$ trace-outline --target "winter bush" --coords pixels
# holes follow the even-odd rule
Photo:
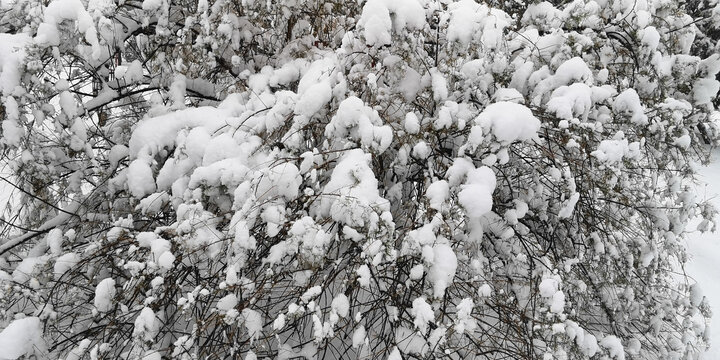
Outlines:
[[[695,216],[703,218],[699,229],[712,230],[715,210],[691,191],[696,169],[718,137],[716,102],[720,56],[712,47],[712,24],[720,24],[720,5],[706,4],[701,10],[666,0],[580,0],[551,3],[401,0],[335,1],[7,0],[0,9],[0,77],[3,180],[10,195],[0,242],[0,342],[4,356],[75,359],[375,358],[526,359],[680,359],[697,357],[707,345],[709,309],[700,289],[684,276],[686,223]]]

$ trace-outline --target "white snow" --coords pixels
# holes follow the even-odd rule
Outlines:
[[[444,296],[446,288],[452,284],[456,271],[458,263],[455,253],[449,245],[442,243],[433,246],[433,256],[432,265],[428,272],[429,279],[433,285],[434,297],[441,298]]]
[[[482,112],[475,120],[476,123],[482,126],[486,133],[492,133],[499,142],[506,143],[511,143],[518,140],[522,141],[534,139],[536,137],[541,125],[540,121],[533,115],[531,110],[523,105],[511,102],[504,101],[491,104],[485,108]]]
[[[529,5],[523,15],[522,20],[523,22],[532,23],[540,26],[552,28],[560,27],[564,18],[563,13],[564,12],[554,7],[551,3],[544,1],[543,2],[535,3]]]
[[[417,280],[421,279],[424,273],[424,268],[423,264],[417,264],[411,268],[409,275],[410,280]]]
[[[342,294],[338,294],[333,300],[331,306],[334,311],[342,318],[347,317],[349,313],[350,304],[348,299],[346,295]]]
[[[139,314],[135,320],[134,325],[133,332],[133,336],[141,339],[144,341],[152,341],[156,335],[159,330],[159,323],[153,310],[148,307],[144,307]]]
[[[545,278],[539,285],[539,289],[541,296],[546,297],[552,297],[558,289],[558,281],[554,278]]]
[[[146,195],[153,193],[156,189],[155,179],[154,179],[152,170],[145,159],[136,159],[130,163],[127,172],[127,181],[128,189],[132,195],[138,198],[142,198]]]
[[[363,29],[366,43],[370,46],[390,44],[392,30],[400,31],[406,28],[411,29],[420,29],[425,23],[425,12],[420,2],[416,0],[370,0],[363,6],[363,10],[357,25]]]
[[[4,143],[8,145],[16,147],[20,145],[21,141],[25,134],[25,129],[18,123],[19,119],[19,109],[16,101],[11,95],[4,98],[5,114],[5,118],[2,122],[2,138],[0,139],[0,143]],[[2,76],[0,73],[0,81]],[[1,81],[0,86],[2,85]]]
[[[471,41],[476,39],[485,46],[491,49],[498,47],[502,39],[504,28],[511,24],[511,19],[506,13],[495,8],[491,8],[484,4],[469,0],[463,0],[461,1],[449,3],[448,8],[450,12],[450,17],[447,30],[447,39],[452,42],[458,41],[462,46],[467,46]]]
[[[153,155],[163,148],[172,146],[176,139],[178,132],[182,129],[187,127],[191,128],[202,126],[210,133],[227,124],[226,120],[229,115],[229,111],[212,107],[201,107],[181,110],[143,120],[136,127],[129,142],[129,152],[131,159],[137,158],[139,153],[144,150]]]
[[[42,325],[39,317],[26,317],[12,321],[0,334],[0,358],[11,360],[17,359],[25,355],[30,355],[45,347],[42,337]]]
[[[363,263],[356,271],[356,272],[358,276],[358,282],[362,287],[367,288],[368,288],[370,284],[371,274],[368,266],[364,264]]]
[[[590,87],[582,83],[576,83],[569,86],[562,86],[553,91],[551,98],[547,104],[548,110],[554,111],[559,118],[564,119],[572,119],[578,116],[586,117],[593,103],[592,98],[593,91]]]
[[[613,335],[608,335],[603,338],[599,343],[603,348],[607,349],[609,354],[611,358],[618,360],[625,360],[625,353],[620,339]]]
[[[631,88],[629,88],[620,93],[615,99],[613,103],[613,111],[620,114],[624,114],[630,116],[630,121],[635,124],[640,125],[647,125],[648,119],[644,112],[644,108],[640,101],[639,96],[635,90]]]
[[[309,118],[318,112],[331,100],[332,94],[332,89],[328,81],[323,81],[309,87],[300,97],[299,101],[295,104],[295,113],[305,116]]]
[[[364,29],[364,35],[366,43],[371,46],[378,45],[391,44],[391,32],[392,22],[389,10],[382,0],[370,0],[365,5],[361,16],[358,25]]]
[[[168,193],[164,192],[160,192],[154,193],[141,200],[137,208],[140,209],[142,214],[152,214],[157,213],[161,210],[164,205],[168,203],[169,199],[170,199]]]
[[[426,142],[422,141],[419,141],[414,147],[413,145],[412,155],[417,158],[420,159],[427,159],[430,155],[432,150],[431,149]]]
[[[420,297],[415,299],[412,304],[412,308],[410,311],[414,318],[414,322],[415,326],[419,329],[420,333],[424,334],[427,332],[428,324],[429,323],[434,321],[434,312],[431,306],[426,302],[424,298]]]
[[[565,305],[565,296],[563,292],[562,291],[558,291],[553,294],[553,295],[550,302],[550,311],[557,314],[562,313],[564,309]]]
[[[68,91],[62,91],[59,95],[59,103],[62,110],[66,114],[68,118],[72,119],[77,115],[78,111],[77,104],[72,94]]]
[[[393,133],[391,128],[387,125],[383,125],[383,121],[379,116],[377,111],[365,105],[363,101],[357,97],[351,96],[341,102],[336,113],[326,127],[325,134],[328,138],[358,140],[364,147],[376,149],[380,153],[384,152],[390,144],[393,138]]]
[[[267,172],[263,175],[258,184],[256,190],[256,196],[259,202],[268,199],[273,199],[277,197],[283,197],[288,200],[293,200],[298,197],[299,187],[302,182],[300,171],[296,166],[289,162],[285,162],[273,167],[269,168]]]
[[[461,187],[463,188],[458,194],[458,201],[465,210],[467,215],[472,218],[477,218],[491,211],[493,202],[492,195],[496,185],[495,173],[489,167],[483,166],[475,169],[468,170],[466,183]],[[452,179],[449,179],[452,184]]]
[[[405,118],[404,125],[406,131],[410,134],[416,134],[419,132],[420,128],[420,123],[418,118],[416,114],[412,112],[408,113],[407,113]]]
[[[658,46],[660,42],[661,38],[660,34],[654,26],[649,26],[641,31],[641,43],[646,46],[653,52]]]
[[[159,237],[153,233],[149,232],[142,232],[137,235],[136,238],[141,247],[150,248],[150,252],[148,260],[156,262],[160,267],[166,270],[171,268],[176,257],[170,252],[171,246],[170,241]]]
[[[55,264],[53,269],[54,275],[57,279],[61,276],[66,272],[72,268],[79,262],[80,258],[76,253],[68,253],[58,257],[55,261]]]
[[[353,333],[352,340],[352,344],[353,348],[357,348],[364,344],[365,343],[366,335],[366,331],[364,326],[358,326],[358,327]]]
[[[715,99],[717,95],[720,90],[720,81],[713,79],[709,79],[705,78],[703,79],[699,79],[694,83],[693,88],[693,99],[695,100],[695,104],[700,105],[706,104],[711,102]]]
[[[21,284],[26,282],[30,280],[34,277],[34,273],[37,265],[42,265],[45,261],[46,257],[28,257],[23,259],[19,265],[15,268],[12,274],[12,277],[14,281]]]
[[[613,139],[611,140],[602,140],[597,149],[590,154],[595,156],[598,160],[612,164],[622,161],[625,156],[634,156],[639,150],[639,142],[628,143],[627,139]]]
[[[593,76],[592,72],[584,60],[578,57],[574,57],[566,61],[558,67],[553,77],[554,82],[558,86],[568,85],[574,82],[592,82]]]
[[[455,327],[456,331],[460,333],[464,333],[466,331],[471,332],[475,329],[477,325],[475,320],[471,316],[472,311],[474,306],[474,301],[470,298],[464,298],[457,306],[457,321]]]
[[[112,147],[108,156],[108,160],[110,164],[111,168],[116,168],[121,160],[125,157],[128,156],[129,150],[126,146],[117,144]]]
[[[165,251],[158,257],[157,261],[158,265],[163,269],[168,270],[172,268],[175,260],[175,256],[169,251]]]
[[[113,310],[113,300],[116,294],[115,283],[114,279],[110,278],[106,278],[101,281],[97,286],[95,291],[94,304],[95,308],[100,312],[107,312]]]
[[[558,214],[559,219],[560,218],[567,218],[571,217],[574,210],[576,204],[579,199],[580,194],[576,192],[576,193],[572,194],[570,198],[565,202],[563,206],[560,210]]]
[[[394,27],[397,32],[405,28],[412,30],[419,29],[423,27],[425,23],[425,11],[423,7],[423,2],[418,0],[384,0],[388,8],[393,15]]]
[[[567,336],[571,339],[573,339],[580,349],[583,354],[589,358],[595,355],[599,350],[599,346],[597,342],[597,338],[595,336],[581,328],[578,324],[570,320],[565,320],[565,327]]]
[[[244,325],[250,338],[252,344],[261,334],[263,325],[263,321],[261,313],[257,311],[248,308],[244,308],[241,313],[244,319]]]
[[[286,321],[286,316],[283,314],[279,314],[277,318],[274,320],[273,325],[273,329],[276,330],[281,330],[285,327]]]
[[[441,101],[445,100],[448,96],[448,88],[447,81],[442,73],[441,73],[435,68],[430,70],[431,76],[431,83],[433,92],[433,96],[436,101]]]
[[[677,146],[684,150],[689,148],[691,144],[691,138],[688,134],[684,134],[673,141],[673,145]]]
[[[6,95],[10,95],[20,83],[22,61],[25,55],[24,46],[29,43],[30,39],[27,34],[12,34],[0,33],[0,93]]]
[[[368,212],[372,206],[377,209],[389,209],[389,203],[379,195],[378,182],[369,165],[370,155],[359,149],[353,149],[346,152],[339,160],[333,171],[329,182],[325,185],[323,193],[329,195],[322,197],[320,206],[322,213],[329,215],[335,220],[352,227],[365,226],[368,219]]]
[[[495,94],[493,95],[493,99],[498,102],[504,102],[523,103],[525,99],[523,95],[517,89],[513,88],[501,88],[496,90]]]
[[[429,199],[430,207],[436,210],[441,210],[443,204],[447,199],[449,195],[449,186],[447,181],[443,180],[439,180],[434,182],[427,188],[425,196]]]
[[[492,289],[490,285],[486,283],[482,285],[481,285],[478,290],[478,295],[481,297],[485,298],[490,297],[492,293]]]
[[[172,102],[171,109],[174,110],[185,109],[185,100],[187,89],[187,79],[184,75],[180,74],[175,74],[174,79],[169,88],[168,95]]]
[[[163,1],[161,0],[144,0],[142,4],[142,9],[145,10],[149,12],[154,12],[158,10],[162,5]]]
[[[141,62],[139,60],[135,60],[129,64],[126,68],[125,72],[122,74],[122,78],[128,83],[132,83],[139,82],[143,77],[143,70]]]
[[[489,188],[480,184],[469,184],[464,186],[463,190],[458,195],[458,200],[460,204],[465,210],[467,215],[472,218],[477,218],[489,212],[492,208],[492,189]]]
[[[322,287],[320,286],[314,286],[305,291],[305,293],[301,296],[301,300],[305,303],[308,303],[322,293]]]
[[[483,10],[487,11],[487,6],[479,4],[473,1],[467,0],[452,3],[452,7],[449,9],[451,15],[448,23],[447,34],[448,41],[457,41],[466,46],[472,39],[477,30],[474,29],[483,18]]]
[[[92,58],[97,59],[101,56],[101,50],[93,18],[88,12],[80,0],[56,0],[49,3],[44,10],[44,19],[42,31],[39,30],[35,41],[41,44],[59,45],[58,31],[57,26],[64,20],[71,20],[76,21],[77,29],[84,34],[85,40],[91,45],[92,51]]]

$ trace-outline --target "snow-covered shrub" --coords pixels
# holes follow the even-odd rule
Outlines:
[[[720,56],[695,52],[696,20],[674,1],[578,0],[556,5],[549,3],[402,0],[336,1],[144,1],[19,0],[2,3],[0,43],[1,143],[10,200],[0,247],[1,344],[10,344],[9,357],[186,359],[227,358],[548,358],[689,359],[705,348],[709,310],[699,290],[679,273],[686,260],[683,238],[688,220],[700,216],[702,230],[712,229],[715,210],[690,191],[695,170],[717,138],[713,103],[719,87]]]

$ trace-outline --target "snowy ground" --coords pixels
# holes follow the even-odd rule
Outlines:
[[[720,228],[714,233],[700,234],[696,233],[689,237],[688,242],[689,250],[692,257],[686,268],[687,273],[700,283],[704,293],[707,297],[715,316],[712,322],[714,324],[711,328],[711,347],[703,358],[709,360],[720,359]],[[712,164],[700,170],[700,179],[707,184],[698,187],[698,194],[700,198],[711,199],[720,210],[720,151],[716,150],[713,156]]]

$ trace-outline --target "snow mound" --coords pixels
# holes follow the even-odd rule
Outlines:
[[[542,122],[535,117],[530,109],[523,105],[511,102],[502,101],[492,104],[486,107],[480,115],[476,118],[475,122],[483,127],[486,133],[492,133],[499,142],[504,143],[511,143],[517,141],[524,141],[536,138]]]
[[[39,317],[28,317],[12,321],[7,327],[0,332],[0,349],[2,349],[1,358],[11,360],[17,359],[23,356],[32,354],[38,350],[44,348],[44,344],[42,338],[42,329]]]

